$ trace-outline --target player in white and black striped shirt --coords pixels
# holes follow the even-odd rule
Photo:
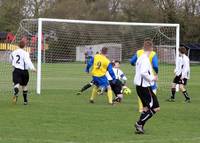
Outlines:
[[[13,68],[14,68],[12,76],[13,78],[14,90],[13,103],[16,104],[18,96],[19,88],[21,86],[22,86],[24,102],[24,105],[27,105],[28,103],[27,95],[28,91],[27,85],[29,81],[29,76],[28,69],[33,70],[31,71],[36,71],[36,70],[30,58],[29,53],[24,50],[25,45],[27,44],[23,40],[19,42],[19,48],[15,50],[11,53],[10,58]]]

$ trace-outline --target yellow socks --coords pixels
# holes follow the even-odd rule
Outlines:
[[[97,92],[97,87],[95,86],[92,90],[92,94],[90,98],[90,100],[94,100],[95,96],[96,98]]]
[[[112,102],[113,98],[112,91],[111,89],[108,89],[107,93],[109,105],[110,104],[114,103]]]

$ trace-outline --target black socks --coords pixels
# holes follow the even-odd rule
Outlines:
[[[172,88],[171,90],[172,96],[171,94],[171,99],[175,99],[176,88]]]
[[[27,95],[28,91],[23,91],[23,94],[24,102],[28,102],[27,97]]]
[[[151,110],[145,111],[147,112],[144,111],[142,112],[139,120],[137,123],[140,125],[144,126],[147,121],[156,113],[155,111],[150,109]]]

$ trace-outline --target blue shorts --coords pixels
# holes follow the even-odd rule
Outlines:
[[[152,90],[156,90],[157,88],[157,83],[155,81],[154,83],[151,87]]]
[[[107,76],[97,77],[93,76],[94,85],[96,85],[98,87],[105,87],[105,89],[108,85],[109,87],[109,82],[107,78],[105,77]]]

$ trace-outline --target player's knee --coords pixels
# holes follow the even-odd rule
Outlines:
[[[152,109],[156,112],[159,112],[160,111],[160,107]]]
[[[25,91],[29,90],[28,89],[28,87],[26,86],[22,86],[22,90]]]
[[[174,83],[172,83],[172,88],[176,88],[176,84]]]
[[[179,87],[182,92],[185,91],[184,85],[182,84],[180,84],[180,87]]]
[[[14,95],[17,95],[19,92],[19,88],[15,87],[14,90]]]

